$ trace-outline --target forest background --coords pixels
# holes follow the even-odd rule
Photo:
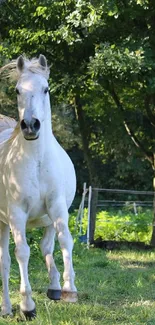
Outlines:
[[[106,188],[116,188],[146,190],[153,190],[152,181],[155,169],[155,2],[151,0],[68,0],[62,1],[40,0],[0,0],[0,67],[22,54],[29,58],[36,57],[41,53],[46,56],[50,67],[50,91],[52,107],[52,115],[54,134],[73,160],[76,170],[78,182],[78,195],[82,190],[82,185],[85,180],[89,184]],[[16,95],[14,89],[15,85],[0,75],[0,113],[17,118],[17,112]]]

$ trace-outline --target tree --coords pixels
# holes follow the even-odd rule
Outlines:
[[[132,169],[126,169],[122,158],[130,150],[130,157],[134,155],[139,157],[138,163],[141,171],[136,179],[140,179],[144,169],[148,170],[148,163],[143,170],[143,163],[140,158],[140,154],[136,152],[129,140],[133,141],[154,168],[154,90],[155,86],[154,69],[155,44],[154,31],[154,21],[155,5],[153,1],[141,0],[108,0],[104,1],[98,0],[89,1],[79,0],[55,1],[43,0],[40,6],[40,1],[9,0],[0,4],[0,21],[1,41],[0,53],[1,57],[11,59],[22,53],[31,56],[36,56],[40,53],[44,53],[52,65],[50,83],[54,103],[67,104],[78,122],[86,161],[89,172],[91,183],[96,185],[101,183],[112,184],[118,180],[120,174],[119,165],[115,166],[117,161],[122,162],[122,166],[128,175],[127,179],[129,184]],[[135,168],[134,158],[128,158],[131,165]]]
[[[59,97],[59,101],[65,98],[70,104],[71,102],[78,121],[82,139],[85,158],[88,166],[91,183],[99,182],[97,174],[93,162],[89,148],[89,144],[90,132],[89,127],[83,106],[83,96],[87,87],[87,67],[89,60],[89,56],[94,53],[94,39],[90,36],[93,32],[93,25],[97,24],[100,14],[97,14],[98,4],[96,7],[89,1],[77,1],[73,0],[63,1],[43,1],[41,6],[39,1],[23,1],[18,6],[19,2],[10,0],[8,2],[1,5],[0,9],[3,14],[0,22],[1,28],[1,33],[3,40],[3,45],[0,52],[8,58],[13,58],[22,53],[32,56],[42,52],[46,53],[48,61],[52,63],[51,70],[51,88],[55,89],[55,97]],[[9,20],[6,27],[6,14]],[[18,16],[18,19],[14,18]]]
[[[155,42],[154,31],[155,3],[152,1],[132,1],[129,3],[123,1],[124,5],[119,1],[115,1],[113,8],[110,14],[116,22],[111,24],[106,15],[107,21],[106,27],[113,31],[113,39],[110,39],[108,43],[101,43],[96,46],[96,52],[90,63],[90,72],[94,79],[104,90],[108,91],[121,115],[123,123],[128,135],[137,147],[151,164],[154,173],[153,182],[153,188],[155,192],[155,116],[154,112],[155,98]],[[155,228],[153,228],[151,243],[155,246]],[[153,224],[155,220],[155,199],[154,202],[154,217]],[[115,30],[111,27],[115,25]]]

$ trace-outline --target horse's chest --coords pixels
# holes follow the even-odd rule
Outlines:
[[[33,180],[30,178],[27,185],[27,191],[25,186],[25,190],[22,195],[22,204],[26,202],[26,208],[30,219],[31,218],[38,218],[42,216],[47,213],[46,204],[46,197],[48,190],[47,185],[41,177],[35,176],[37,177],[33,177]]]
[[[32,185],[32,193],[34,194],[28,197],[27,198],[27,199],[29,203],[29,214],[31,218],[39,217],[47,213],[46,202],[47,199],[50,194],[50,196],[52,195],[53,187],[53,181],[52,176],[49,169],[47,167],[45,168],[41,168],[41,165],[37,171],[35,179],[33,179],[33,184],[30,184],[31,187]]]
[[[36,159],[35,158],[31,160],[26,156],[17,156],[17,158],[13,160],[9,160],[9,162],[6,166],[5,171],[5,175],[4,184],[7,191],[7,201],[13,202],[13,204],[17,204],[21,206],[26,213],[28,213],[29,217],[35,218],[36,216],[40,216],[47,213],[47,202],[51,204],[54,202],[56,197],[61,194],[63,183],[62,171],[59,165],[59,160],[54,159],[55,157],[49,157],[45,156],[44,160]]]
[[[50,171],[43,167],[44,166],[39,165],[29,178],[28,183],[29,183],[28,186],[33,194],[33,202],[35,202],[36,201],[38,205],[38,199],[39,201],[40,202],[45,201],[47,193],[48,193],[50,185],[52,186],[52,179]],[[49,175],[46,175],[47,174]],[[26,193],[25,194],[26,196]]]
[[[39,207],[39,209],[43,207],[46,197],[46,196],[49,190],[50,186],[52,186],[52,176],[49,167],[41,164],[42,163],[38,162],[37,163],[33,165],[25,164],[22,169],[18,168],[13,168],[9,170],[9,177],[6,176],[6,182],[8,181],[9,196],[11,196],[11,200],[14,199],[15,201],[24,202],[25,205],[28,206],[29,210],[33,208],[34,206]]]

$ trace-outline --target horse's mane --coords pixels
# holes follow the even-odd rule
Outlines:
[[[6,129],[11,128],[15,128],[17,126],[17,122],[13,118],[0,114],[0,132],[2,132]]]
[[[19,123],[14,119],[4,115],[0,114],[0,145],[3,141],[4,143],[7,139],[9,141],[14,139],[17,134],[18,134],[20,130],[19,127]]]
[[[17,60],[13,60],[8,63],[1,68],[0,69],[0,75],[4,75],[4,77],[9,78],[13,80],[18,80],[21,74],[26,73],[26,71],[29,71],[33,73],[39,74],[43,76],[47,79],[49,78],[50,69],[47,67],[45,68],[41,66],[38,60],[39,59],[33,58],[30,60],[26,58],[24,58],[24,61],[25,65],[24,70],[22,73],[16,68],[17,64]]]

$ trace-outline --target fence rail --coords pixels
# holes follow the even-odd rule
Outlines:
[[[94,191],[103,192],[119,193],[134,194],[150,195],[155,195],[155,192],[151,191],[143,191],[131,190],[127,190],[113,189],[109,189],[97,188],[93,188]]]

